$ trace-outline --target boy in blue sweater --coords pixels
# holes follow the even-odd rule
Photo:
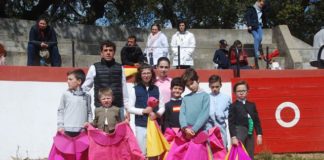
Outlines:
[[[197,73],[194,69],[190,68],[188,68],[182,76],[182,81],[188,89],[192,91],[192,92],[187,95],[183,98],[180,110],[180,117],[179,115],[180,124],[181,128],[184,133],[186,138],[189,139],[193,138],[197,133],[204,130],[205,129],[205,125],[208,119],[209,115],[210,107],[209,108],[210,103],[210,99],[209,94],[200,90],[199,87],[199,78]]]

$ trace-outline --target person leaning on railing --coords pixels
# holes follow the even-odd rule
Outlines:
[[[49,55],[51,66],[61,66],[61,58],[57,45],[57,40],[56,33],[54,29],[48,25],[48,21],[46,17],[45,16],[41,16],[37,21],[35,25],[31,27],[29,34],[28,50],[28,54],[27,65],[29,66],[33,66],[38,65],[38,62],[36,62],[37,57],[41,56],[39,55],[40,51],[46,51],[46,49],[49,53]]]

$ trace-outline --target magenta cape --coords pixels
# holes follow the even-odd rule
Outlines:
[[[54,138],[54,142],[48,158],[48,160],[87,160],[88,158],[88,153],[89,141],[86,132],[81,132],[79,136],[74,137],[70,137],[66,135],[59,132],[58,132]]]
[[[245,149],[242,143],[240,142],[239,141],[239,145],[235,146],[236,145],[232,145],[230,150],[228,154],[226,156],[225,160],[251,160],[251,159]]]
[[[135,137],[128,123],[120,123],[116,125],[115,132],[110,134],[105,133],[101,130],[94,128],[90,125],[88,128],[88,132],[90,145],[89,150],[89,160],[105,160],[109,159],[120,160],[143,160],[145,159],[138,145]]]
[[[181,133],[183,132],[178,132],[174,139],[173,143],[169,152],[166,159],[169,160],[198,160],[196,159],[203,160],[207,160],[212,159],[208,156],[212,156],[214,160],[222,160],[225,158],[226,154],[226,150],[223,144],[219,128],[213,128],[206,132],[199,132],[195,137],[190,140],[185,139],[183,134]],[[211,153],[212,155],[209,154],[208,149],[209,148],[207,144],[208,140],[209,141]],[[168,138],[174,137],[169,135],[167,139],[171,140]]]

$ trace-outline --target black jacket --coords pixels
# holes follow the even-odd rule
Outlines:
[[[258,19],[257,11],[256,10],[253,6],[249,6],[247,9],[246,13],[245,14],[245,18],[244,16],[246,23],[246,24],[249,28],[250,25],[252,28],[252,30],[254,30],[258,29],[259,24]],[[261,11],[262,13],[262,22],[263,26],[267,26],[267,20],[266,11],[265,13],[266,9],[264,6],[264,9],[263,7]]]
[[[37,24],[33,26],[32,26],[30,31],[29,34],[29,43],[31,43],[39,47],[40,47],[41,42],[44,42],[49,45],[47,46],[50,48],[57,45],[57,39],[55,30],[50,26],[47,26],[45,30],[41,31],[43,32],[43,35],[39,29]]]
[[[229,55],[228,51],[225,49],[219,49],[214,53],[213,62],[217,64],[218,64],[218,69],[229,69],[230,66]]]
[[[229,106],[229,115],[228,119],[229,125],[229,129],[231,137],[236,136],[236,126],[243,126],[248,128],[248,114],[250,115],[254,123],[254,128],[257,134],[258,135],[262,135],[262,130],[260,121],[258,113],[256,107],[255,103],[247,101],[246,102],[245,104],[237,100]]]
[[[136,63],[143,63],[144,61],[144,56],[142,51],[141,48],[136,45],[137,46],[131,47],[130,47],[126,45],[126,46],[123,47],[121,51],[121,59],[122,65],[129,65],[133,66],[135,62]]]

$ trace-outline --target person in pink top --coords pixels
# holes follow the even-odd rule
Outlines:
[[[166,102],[170,101],[171,95],[171,88],[170,90],[171,83],[172,77],[171,79],[168,75],[168,72],[170,68],[170,60],[166,57],[161,57],[158,59],[157,66],[157,78],[155,84],[157,86],[158,86],[160,91],[164,98],[162,99],[164,100],[163,103],[168,103]]]

